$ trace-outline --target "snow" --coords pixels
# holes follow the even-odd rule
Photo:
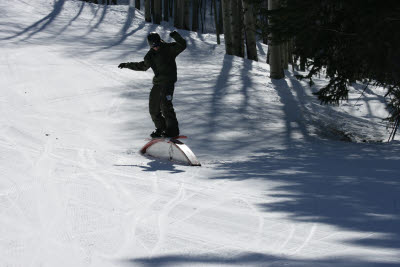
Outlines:
[[[154,127],[147,110],[152,73],[117,69],[118,63],[142,60],[148,48],[145,39],[149,31],[158,31],[166,41],[171,41],[168,35],[173,28],[166,24],[159,26],[145,23],[143,13],[124,6],[99,6],[74,0],[10,0],[0,2],[0,227],[0,266],[229,266],[400,266],[400,141],[386,143],[388,133],[382,120],[387,116],[381,87],[368,90],[361,96],[362,85],[355,85],[348,102],[339,107],[321,106],[311,93],[327,82],[323,77],[316,77],[316,86],[310,89],[305,82],[296,80],[292,71],[287,71],[285,81],[269,80],[269,68],[265,61],[266,47],[259,43],[260,63],[224,55],[224,47],[216,45],[215,35],[179,31],[188,42],[188,49],[178,57],[178,73],[174,102],[182,134],[188,135],[187,143],[202,163],[202,167],[192,167],[144,157],[138,152]]]

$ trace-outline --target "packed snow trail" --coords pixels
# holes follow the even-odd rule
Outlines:
[[[289,71],[284,81],[270,81],[266,64],[224,55],[224,48],[215,44],[215,36],[181,31],[189,47],[178,59],[178,77],[174,101],[182,133],[189,136],[188,143],[202,163],[203,167],[191,167],[143,157],[138,152],[153,127],[146,108],[153,73],[118,70],[120,62],[141,61],[147,50],[146,35],[157,30],[166,41],[172,28],[167,25],[157,26],[145,23],[142,13],[126,6],[103,6],[70,0],[0,1],[0,226],[0,266],[237,266],[395,266],[400,264],[400,218],[399,143],[353,143],[331,140],[338,135],[355,140],[371,139],[383,139],[386,133],[381,120],[385,115],[382,93],[366,92],[360,100],[357,94],[351,95],[349,103],[340,108],[319,106],[306,85],[296,80]],[[264,47],[259,45],[260,57],[265,57]],[[316,84],[323,84],[325,79],[318,79]]]

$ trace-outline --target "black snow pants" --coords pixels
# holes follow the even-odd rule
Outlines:
[[[165,132],[169,136],[175,136],[179,135],[179,128],[178,123],[172,102],[174,90],[174,83],[166,85],[154,85],[150,92],[149,103],[149,111],[156,128]]]

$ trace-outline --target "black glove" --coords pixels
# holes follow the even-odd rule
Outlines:
[[[120,64],[119,64],[118,68],[122,69],[123,68],[127,68],[127,63],[122,63]]]
[[[180,34],[176,31],[174,31],[170,33],[170,37],[174,38],[172,37]]]

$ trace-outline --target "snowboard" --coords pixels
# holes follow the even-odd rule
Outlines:
[[[182,139],[187,139],[188,137],[184,135],[178,135],[180,136],[172,137],[163,137],[147,138],[144,140],[149,141],[154,140],[158,140],[160,139],[169,141],[173,140]]]
[[[184,162],[190,165],[195,166],[201,166],[200,162],[199,162],[194,154],[186,144],[178,139],[185,139],[188,137],[181,135],[174,137],[169,137],[149,138],[147,143],[144,145],[140,151],[141,154],[144,154],[159,158],[169,159],[171,161]]]

